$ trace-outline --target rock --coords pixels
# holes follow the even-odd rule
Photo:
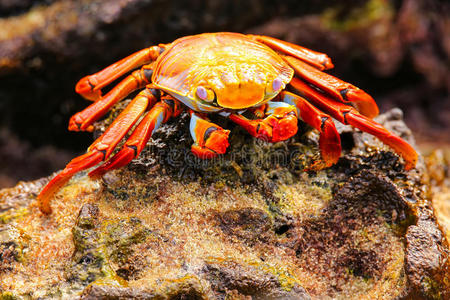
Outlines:
[[[91,181],[84,172],[75,176],[52,201],[53,213],[47,217],[39,212],[35,198],[47,178],[0,191],[2,214],[0,283],[3,297],[106,299],[276,299],[368,298],[397,299],[401,298],[446,299],[450,296],[449,250],[447,241],[438,224],[428,198],[427,173],[421,159],[416,169],[405,172],[400,159],[385,146],[369,135],[339,126],[345,145],[343,155],[337,165],[319,172],[304,172],[303,168],[318,158],[317,133],[300,122],[300,133],[286,142],[272,144],[251,138],[239,128],[228,124],[220,124],[232,130],[228,153],[212,161],[195,160],[189,153],[191,144],[185,115],[159,129],[145,151],[127,167],[107,174],[99,181]],[[411,133],[401,120],[401,111],[393,110],[377,117],[384,125],[413,143]],[[96,135],[100,133],[122,109],[125,102],[118,105],[106,120],[96,124]]]
[[[443,282],[450,272],[450,267],[448,263],[449,252],[448,245],[443,244],[444,239],[442,233],[436,223],[433,221],[430,215],[428,219],[421,216],[417,224],[409,227],[406,235],[407,241],[407,255],[406,259],[407,263],[406,268],[409,280],[412,282],[414,293],[418,298],[422,295],[428,295],[429,298],[439,299],[440,298],[445,299],[449,295],[444,286],[439,282]]]
[[[311,299],[309,295],[301,285],[297,282],[283,281],[283,278],[271,274],[270,270],[266,270],[250,265],[241,265],[232,261],[214,260],[206,260],[203,271],[218,299],[222,298],[224,293],[226,295],[228,290],[235,291],[236,295],[251,295],[252,299],[296,299],[300,300],[307,299]]]

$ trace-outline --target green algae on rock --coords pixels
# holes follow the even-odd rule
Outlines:
[[[197,161],[189,155],[190,141],[186,116],[179,121],[170,123],[159,130],[143,154],[127,167],[107,174],[99,181],[92,181],[83,173],[71,180],[52,203],[54,213],[46,217],[40,213],[35,202],[35,196],[46,180],[22,184],[16,188],[3,190],[0,194],[5,223],[2,228],[0,282],[4,297],[31,298],[130,299],[245,299],[382,299],[416,298],[445,299],[450,295],[448,245],[434,217],[423,178],[425,170],[421,162],[413,171],[405,172],[398,157],[390,152],[388,148],[367,134],[356,132],[345,126],[339,126],[344,142],[344,154],[336,166],[319,172],[302,172],[303,168],[317,158],[317,134],[301,123],[300,134],[286,142],[270,144],[252,138],[236,128],[232,129],[230,148],[227,154],[210,161]],[[394,110],[377,118],[382,124],[411,142],[410,132],[401,121],[401,112]],[[99,123],[96,130],[101,131],[105,124]]]

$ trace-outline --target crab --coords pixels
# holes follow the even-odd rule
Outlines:
[[[229,131],[213,123],[207,116],[213,113],[218,114],[241,126],[253,136],[271,142],[278,142],[288,139],[297,133],[297,119],[301,120],[320,132],[319,145],[321,159],[310,166],[307,170],[317,170],[329,167],[338,162],[341,154],[340,138],[333,119],[373,135],[389,146],[405,160],[405,169],[413,169],[417,160],[417,152],[407,143],[371,119],[379,113],[377,105],[371,96],[353,85],[323,72],[333,67],[331,60],[327,55],[268,36],[222,32],[194,35],[180,38],[169,44],[160,44],[139,51],[94,74],[82,78],[76,85],[76,92],[94,103],[70,118],[69,131],[92,131],[94,122],[101,118],[117,103],[136,90],[142,89],[125,108],[100,137],[96,139],[85,154],[75,158],[45,186],[38,196],[40,210],[46,214],[51,213],[50,201],[56,192],[76,173],[105,162],[89,173],[92,178],[98,178],[108,171],[125,166],[140,154],[156,129],[185,110],[191,115],[190,132],[194,141],[191,150],[198,157],[206,159],[225,153],[228,146]],[[134,71],[103,96],[101,90],[106,86],[134,69]],[[130,130],[132,131],[120,150],[113,155],[115,148]]]

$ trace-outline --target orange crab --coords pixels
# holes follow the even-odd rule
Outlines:
[[[406,170],[414,167],[417,160],[417,153],[410,145],[372,120],[378,113],[378,108],[372,97],[360,89],[321,71],[334,67],[328,56],[272,37],[221,32],[200,34],[181,38],[169,44],[162,44],[139,51],[127,57],[99,72],[82,78],[76,86],[76,92],[95,103],[70,118],[69,131],[92,131],[94,122],[106,114],[112,106],[136,89],[143,89],[127,106],[100,137],[89,147],[87,153],[74,159],[44,187],[38,196],[41,212],[51,213],[50,201],[54,194],[76,173],[107,161],[89,173],[90,177],[98,177],[110,170],[122,167],[139,155],[156,129],[171,118],[177,116],[185,109],[189,110],[191,117],[190,129],[193,140],[192,151],[197,157],[210,158],[227,151],[229,131],[211,122],[207,114],[216,113],[242,126],[253,136],[272,142],[284,141],[297,133],[297,117],[320,132],[319,144],[321,159],[308,169],[319,169],[329,167],[337,162],[341,153],[340,137],[331,118],[374,135],[403,157]],[[100,90],[128,72],[138,67],[105,95]],[[113,151],[119,142],[139,120],[139,123],[120,150],[111,157]],[[254,117],[245,118],[243,112]]]

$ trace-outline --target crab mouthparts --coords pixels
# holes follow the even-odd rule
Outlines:
[[[247,82],[234,85],[228,85],[222,89],[216,90],[217,102],[220,107],[232,109],[241,109],[251,107],[265,100],[265,88],[263,85],[253,82]]]

